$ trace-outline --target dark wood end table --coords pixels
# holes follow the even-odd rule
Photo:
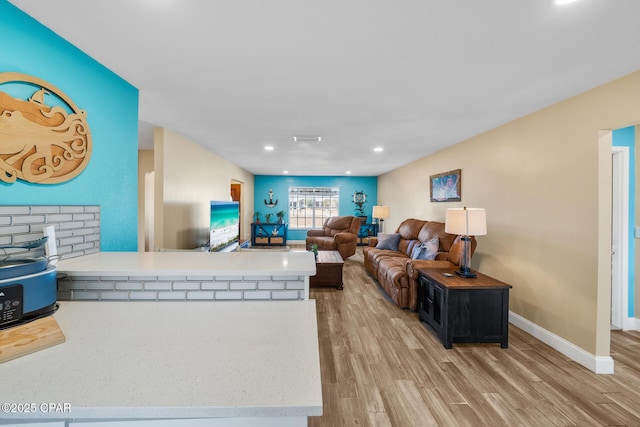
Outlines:
[[[316,275],[310,277],[310,288],[319,287],[334,287],[339,290],[343,290],[343,269],[344,261],[338,251],[318,251],[318,255],[316,261]]]
[[[447,349],[452,348],[452,343],[500,343],[502,348],[508,348],[508,335],[509,285],[478,272],[476,278],[463,278],[457,275],[454,270],[440,269],[419,269],[418,296],[418,307],[419,319],[431,327]]]

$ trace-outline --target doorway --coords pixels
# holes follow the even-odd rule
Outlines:
[[[629,210],[629,148],[622,146],[612,146],[612,215],[611,284],[611,329],[618,329],[627,330],[626,324],[628,301],[628,270],[629,254],[628,250]]]
[[[243,212],[242,193],[242,184],[236,181],[232,181],[230,185],[230,190],[231,200],[239,202],[239,206],[240,218],[239,227],[240,245],[243,241],[243,229],[242,225],[243,223],[242,218],[244,218]]]

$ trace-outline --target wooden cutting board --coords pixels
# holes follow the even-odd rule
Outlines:
[[[48,316],[23,325],[12,327],[4,330],[0,330],[0,363],[24,356],[64,342],[65,337],[53,316]]]

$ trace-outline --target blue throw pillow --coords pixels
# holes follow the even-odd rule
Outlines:
[[[378,242],[376,246],[377,249],[393,250],[397,252],[400,239],[401,235],[396,233],[394,234],[380,234],[377,236]]]
[[[414,246],[412,250],[411,257],[413,259],[418,259],[418,257],[423,250],[423,247],[421,241]]]
[[[417,244],[414,248],[412,252],[411,259],[429,260],[434,260],[438,251],[439,243],[439,237],[434,237],[429,240],[425,242]]]

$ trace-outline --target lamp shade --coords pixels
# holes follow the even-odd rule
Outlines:
[[[482,208],[468,208],[450,208],[446,210],[445,227],[445,232],[452,234],[456,234],[470,236],[478,236],[487,234],[486,221],[486,210]]]
[[[389,217],[389,206],[375,206],[373,207],[372,216],[374,218],[385,219]]]

